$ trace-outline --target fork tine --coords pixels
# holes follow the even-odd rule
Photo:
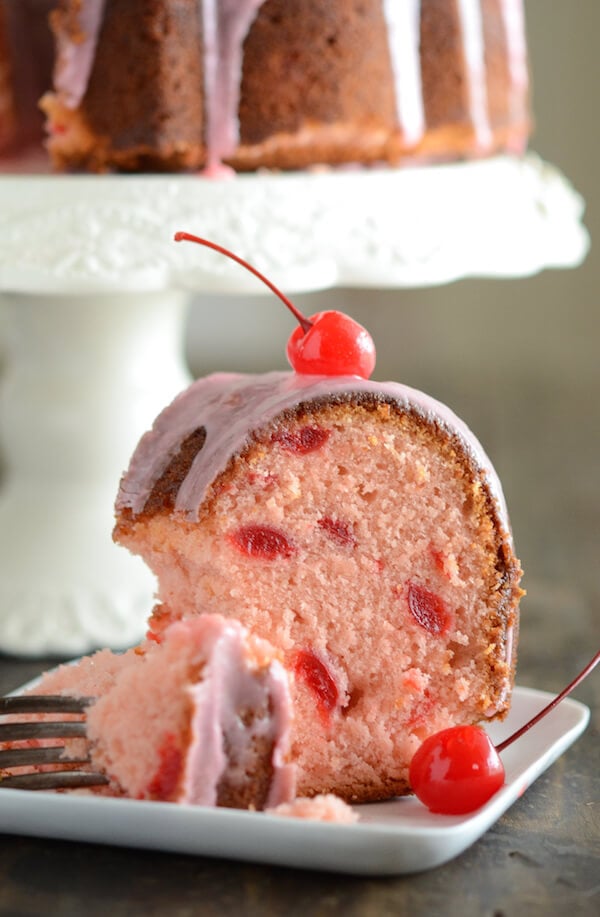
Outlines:
[[[9,788],[35,790],[46,790],[68,788],[75,788],[104,785],[109,782],[105,775],[98,773],[74,771],[67,771],[63,772],[54,772],[40,773],[3,777],[0,773],[0,789]]]
[[[33,766],[43,764],[82,764],[90,762],[89,756],[83,756],[71,757],[65,756],[65,745],[57,745],[43,748],[17,748],[0,751],[0,770],[13,767],[24,766]]]
[[[31,739],[42,740],[53,739],[86,738],[85,710],[96,698],[88,697],[77,698],[59,695],[0,696],[0,717],[10,716],[11,720],[0,724],[0,744],[18,742]],[[104,774],[66,768],[88,764],[91,759],[84,753],[69,758],[64,744],[54,745],[45,747],[25,747],[0,750],[0,788],[11,788],[35,790],[71,789],[104,785],[110,781]],[[19,715],[43,717],[45,715],[62,716],[79,713],[79,718],[65,721],[38,719],[26,721],[11,719]],[[45,766],[62,765],[63,769],[54,769],[39,773],[10,774],[9,769]]]
[[[77,698],[59,695],[30,695],[26,696],[13,696],[0,698],[0,716],[9,715],[13,716],[21,714],[30,715],[44,715],[83,714],[93,699],[87,697]],[[72,738],[86,736],[85,725],[81,720],[64,722],[36,720],[29,722],[12,722],[0,724],[0,742],[18,741],[27,739]]]
[[[0,725],[0,743],[32,739],[65,738],[86,737],[86,725],[82,722],[21,722]]]
[[[0,698],[0,715],[31,713],[57,713],[61,714],[70,713],[84,713],[86,708],[96,699],[92,697],[77,697],[58,695],[19,695]]]

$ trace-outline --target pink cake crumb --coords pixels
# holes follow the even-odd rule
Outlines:
[[[70,664],[64,664],[44,674],[42,679],[27,693],[72,695],[79,697],[102,697],[114,684],[116,679],[125,669],[140,663],[145,652],[143,648],[139,647],[123,653],[115,653],[108,649],[104,649]]]
[[[283,803],[274,808],[265,810],[267,814],[304,819],[308,819],[341,824],[353,824],[359,820],[359,815],[343,800],[333,794],[321,794],[311,798],[305,797],[299,797],[289,803]]]

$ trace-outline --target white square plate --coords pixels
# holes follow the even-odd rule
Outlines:
[[[537,777],[555,761],[583,732],[591,716],[588,707],[568,698],[502,754],[507,776],[505,785],[485,806],[469,816],[443,816],[431,814],[414,796],[355,807],[361,818],[357,824],[336,824],[243,811],[68,794],[0,789],[0,829],[2,833],[101,843],[258,862],[274,865],[369,875],[396,875],[429,870],[457,856],[484,834]],[[506,721],[487,727],[492,740],[497,744],[525,723],[553,698],[551,694],[518,686],[514,691],[512,709]]]

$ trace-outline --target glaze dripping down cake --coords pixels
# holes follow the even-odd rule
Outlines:
[[[218,374],[196,382],[168,407],[141,441],[122,480],[117,502],[116,539],[143,557],[158,578],[158,602],[150,620],[149,637],[158,643],[172,623],[214,612],[240,621],[249,631],[273,645],[293,677],[292,759],[298,766],[298,790],[303,796],[331,792],[353,802],[380,799],[407,792],[409,761],[424,737],[450,725],[503,716],[508,710],[514,674],[520,576],[500,484],[479,443],[462,422],[440,403],[400,384],[371,382],[355,377],[320,377],[287,373],[254,376]]]
[[[58,0],[51,17],[56,49],[54,81],[41,102],[47,118],[51,159],[58,169],[172,171],[205,168],[212,172],[224,162],[239,170],[306,168],[316,164],[391,163],[490,155],[498,151],[523,152],[530,128],[527,60],[522,0],[295,0],[86,0]],[[0,0],[1,9],[15,1]]]

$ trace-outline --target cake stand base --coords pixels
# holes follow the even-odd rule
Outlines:
[[[141,561],[112,543],[113,507],[118,482],[139,436],[149,427],[158,411],[190,381],[181,354],[186,294],[164,292],[151,294],[60,296],[14,294],[2,298],[7,350],[0,404],[0,428],[4,465],[3,487],[0,493],[0,651],[26,655],[79,654],[100,646],[124,647],[141,638],[152,603],[154,580]]]

